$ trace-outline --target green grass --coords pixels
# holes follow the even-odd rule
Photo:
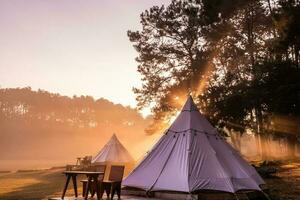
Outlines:
[[[30,200],[39,199],[46,199],[50,196],[59,196],[61,193],[65,183],[65,177],[62,173],[63,169],[53,169],[49,170],[45,170],[28,172],[18,172],[12,173],[0,174],[0,200],[11,200],[32,199]],[[73,195],[72,182],[70,182],[69,186],[69,190],[67,191],[67,195]],[[81,194],[81,186],[78,182],[78,189]]]

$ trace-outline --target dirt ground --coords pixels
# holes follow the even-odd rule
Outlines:
[[[65,180],[65,176],[61,173],[63,169],[52,169],[50,170],[45,170],[29,172],[0,173],[0,200],[31,200],[46,199],[49,197],[60,196]],[[300,200],[300,163],[290,163],[286,164],[280,164],[278,167],[278,172],[274,176],[264,179],[266,182],[269,189],[269,193],[272,200]],[[67,190],[67,195],[73,195],[73,191],[70,186],[68,192]],[[144,198],[139,198],[125,197],[122,199],[146,199]],[[79,193],[81,193],[81,186],[79,183]]]
[[[276,174],[275,176],[268,178],[263,179],[265,180],[270,191],[270,197],[274,200],[300,200],[300,163],[290,163],[288,164],[283,164],[279,166],[279,170]]]

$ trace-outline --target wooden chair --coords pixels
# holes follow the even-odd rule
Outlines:
[[[103,173],[103,175],[99,175],[98,180],[100,184],[103,180],[105,175],[106,167],[106,165],[101,164],[99,165],[93,165],[89,167],[88,171],[104,172]],[[87,185],[88,180],[84,179],[86,180],[81,180],[81,181],[83,185],[82,194],[83,198],[86,194],[85,193]],[[97,189],[95,184],[92,184],[90,188],[90,189],[89,193],[90,192],[93,197],[96,191],[96,189]]]
[[[118,199],[120,199],[121,193],[121,185],[124,173],[124,166],[120,166],[114,165],[116,166],[111,166],[111,170],[109,176],[109,180],[105,180],[100,183],[100,188],[98,188],[100,191],[101,199],[104,192],[105,191],[107,195],[108,199],[109,197],[111,192],[111,199],[113,199],[115,193],[117,193],[118,197]]]

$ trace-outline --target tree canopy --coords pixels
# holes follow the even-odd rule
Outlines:
[[[299,60],[300,42],[299,21],[300,5],[298,1],[290,0],[258,0],[250,1],[218,0],[214,1],[198,0],[174,0],[167,6],[155,6],[145,11],[141,15],[142,30],[136,31],[128,31],[129,38],[137,52],[138,71],[142,76],[142,86],[134,89],[137,99],[139,108],[151,107],[155,117],[156,121],[147,131],[152,132],[160,128],[157,122],[166,122],[180,107],[183,101],[190,92],[194,97],[202,111],[216,126],[237,129],[242,131],[247,128],[261,134],[271,131],[274,117],[279,116],[300,117],[300,71]]]

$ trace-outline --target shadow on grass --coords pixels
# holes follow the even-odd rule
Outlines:
[[[38,182],[36,183],[30,184],[23,186],[15,188],[15,191],[11,191],[0,195],[0,200],[12,200],[31,199],[29,200],[46,199],[50,196],[60,196],[62,192],[65,183],[66,177],[62,174],[62,170],[54,170],[56,171],[48,170],[43,171],[30,173],[28,172],[24,172],[8,174],[6,176],[2,176],[0,180],[3,179],[11,179],[21,181],[24,179],[33,178]],[[73,195],[72,181],[69,184],[69,189],[67,192],[68,195]],[[81,177],[79,177],[77,181],[79,191],[80,189],[80,185],[79,181]]]

